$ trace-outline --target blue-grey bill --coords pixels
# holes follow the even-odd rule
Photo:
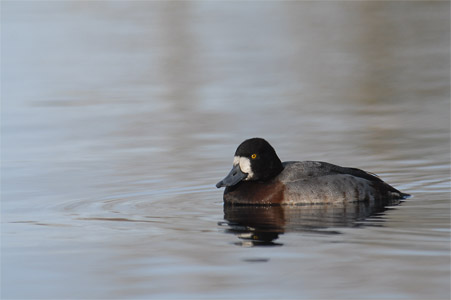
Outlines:
[[[232,168],[232,169],[226,177],[215,185],[217,186],[215,187],[219,188],[223,187],[232,186],[238,183],[247,177],[248,174],[242,172],[238,164]]]

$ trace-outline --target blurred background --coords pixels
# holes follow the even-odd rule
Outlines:
[[[1,298],[259,298],[450,298],[450,217],[450,4],[446,1],[261,1],[1,1],[1,215],[2,219]],[[319,160],[372,171],[413,198],[368,218],[341,216],[346,222],[315,219],[335,234],[306,230],[301,217],[289,227],[287,216],[278,228],[277,247],[259,247],[251,242],[241,243],[243,235],[231,229],[222,208],[222,191],[213,186],[229,171],[235,149],[244,139],[256,136],[265,138],[274,146],[282,160]]]

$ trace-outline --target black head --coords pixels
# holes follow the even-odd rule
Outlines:
[[[225,178],[216,185],[218,188],[224,186],[232,186],[243,180],[248,181],[263,181],[268,180],[278,175],[283,170],[283,166],[274,149],[267,141],[261,138],[253,138],[243,141],[238,147],[235,153],[232,170]]]

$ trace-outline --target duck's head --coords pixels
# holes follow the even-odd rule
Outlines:
[[[273,147],[265,140],[261,138],[251,138],[241,143],[236,150],[234,157],[232,170],[230,172],[225,178],[216,184],[216,188],[232,186],[237,184],[242,181],[263,181],[268,180],[278,175],[283,169],[282,164]]]

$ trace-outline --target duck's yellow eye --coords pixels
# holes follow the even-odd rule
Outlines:
[[[252,154],[251,157],[253,159],[254,159],[258,156],[256,154]]]

